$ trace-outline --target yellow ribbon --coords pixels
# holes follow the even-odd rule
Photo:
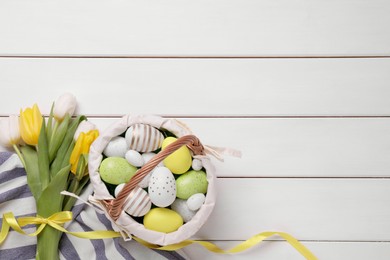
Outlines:
[[[72,232],[68,231],[60,225],[72,220],[72,212],[68,211],[64,211],[62,212],[58,212],[54,214],[47,218],[39,217],[41,216],[33,217],[20,217],[17,221],[12,212],[10,212],[3,214],[2,228],[0,235],[0,244],[4,241],[8,234],[10,226],[16,231],[21,234],[31,236],[36,236],[48,225],[55,229],[60,231],[80,238],[93,239],[99,239],[121,237],[120,233],[113,231],[100,231],[78,232]],[[21,227],[25,226],[30,224],[35,224],[39,225],[36,231],[30,234],[23,231]]]
[[[36,236],[48,225],[60,231],[80,238],[91,239],[100,239],[121,237],[120,232],[110,231],[100,231],[78,232],[71,232],[62,227],[62,224],[72,220],[72,212],[68,211],[62,211],[54,214],[47,218],[39,217],[21,217],[17,219],[14,217],[13,213],[10,212],[3,214],[2,226],[0,236],[0,245],[5,240],[9,232],[10,227],[21,234],[31,236]],[[224,250],[212,243],[206,241],[192,240],[186,240],[179,243],[165,246],[161,246],[149,243],[137,237],[132,236],[132,238],[141,244],[149,248],[159,250],[172,251],[180,249],[192,244],[198,244],[210,251],[215,253],[226,254],[238,253],[246,250],[260,243],[266,239],[274,235],[278,235],[283,238],[303,256],[309,260],[318,260],[308,249],[292,236],[286,233],[280,232],[263,232],[253,236],[247,240],[228,250]],[[27,233],[22,230],[22,227],[30,224],[34,224],[39,225],[34,233]]]

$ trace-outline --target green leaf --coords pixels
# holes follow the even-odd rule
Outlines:
[[[68,114],[67,113],[64,119],[59,125],[57,129],[52,135],[50,140],[49,151],[49,161],[52,162],[55,157],[57,152],[61,145],[68,131],[68,128],[70,120],[70,115]]]
[[[69,188],[69,191],[73,193],[78,196],[79,196],[82,190],[89,180],[89,175],[86,175],[79,181],[75,178],[74,177]],[[68,196],[67,195],[64,199],[64,205],[63,209],[64,211],[71,210],[74,205],[76,201],[76,198]]]
[[[50,166],[49,162],[48,149],[46,134],[45,125],[45,120],[43,120],[41,129],[38,141],[38,145],[37,149],[38,155],[38,163],[40,178],[41,183],[42,187],[42,190],[46,188],[50,181],[50,170],[49,166]]]
[[[68,179],[70,168],[70,164],[60,170],[45,189],[42,192],[37,204],[37,214],[43,217],[48,217],[53,214],[62,210],[63,195],[60,194],[61,191],[66,190],[68,183]]]
[[[55,103],[53,102],[51,107],[50,114],[48,120],[46,131],[46,135],[48,142],[49,147],[50,145],[50,140],[52,135],[53,121],[53,112]]]
[[[20,147],[21,153],[22,153],[26,164],[27,180],[28,185],[36,201],[39,199],[42,191],[42,188],[40,180],[38,162],[38,156],[36,150],[31,147],[32,146],[22,146]]]
[[[55,176],[60,169],[61,169],[63,165],[67,165],[69,162],[70,154],[68,150],[72,143],[74,135],[80,122],[87,119],[86,118],[85,116],[79,116],[74,120],[73,120],[69,127],[64,139],[60,147],[57,152],[57,154],[51,166],[51,176]]]

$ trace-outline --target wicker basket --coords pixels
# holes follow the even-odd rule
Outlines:
[[[104,131],[94,143],[91,147],[89,157],[89,171],[91,182],[94,188],[94,194],[90,198],[90,202],[102,209],[113,224],[114,229],[121,232],[124,238],[131,238],[131,234],[150,243],[161,245],[166,245],[178,243],[189,238],[195,234],[207,220],[213,209],[216,200],[214,168],[210,161],[209,157],[205,152],[204,146],[199,141],[184,124],[174,119],[167,119],[156,116],[144,115],[127,115]],[[182,146],[185,145],[193,152],[193,157],[201,160],[207,174],[208,186],[205,202],[193,218],[182,226],[176,231],[169,233],[163,233],[147,229],[123,211],[122,207],[126,198],[133,188],[160,162],[167,156]],[[138,170],[135,176],[133,176],[116,198],[111,195],[100,177],[98,170],[103,157],[102,153],[105,148],[112,138],[122,134],[131,126],[138,123],[149,125],[159,129],[167,130],[175,135],[179,139],[171,144]]]

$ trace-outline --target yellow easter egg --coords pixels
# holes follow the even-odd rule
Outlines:
[[[192,164],[192,157],[190,151],[186,146],[183,146],[164,159],[163,163],[172,173],[177,174],[182,174],[188,171]],[[173,137],[172,137],[169,137],[165,138],[162,144],[162,150],[164,150],[166,146],[176,141],[178,139]]]
[[[167,208],[152,208],[145,216],[143,222],[146,229],[152,230],[165,233],[169,233],[175,231],[181,226],[183,225],[183,220],[181,216],[179,214],[172,210]]]

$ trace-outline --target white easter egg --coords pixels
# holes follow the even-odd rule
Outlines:
[[[149,196],[147,192],[137,185],[129,194],[125,201],[123,208],[123,210],[129,214],[129,215],[137,217],[142,216],[143,216],[150,211],[152,204],[151,206],[151,201]]]
[[[159,207],[166,207],[172,204],[176,197],[176,185],[175,180],[173,175],[169,169],[165,167],[158,167],[153,170],[150,178],[149,183],[148,189],[150,198],[153,204]]]
[[[144,164],[144,159],[140,153],[134,150],[130,150],[126,152],[125,157],[128,162],[132,165],[138,167],[142,167]]]
[[[189,209],[195,211],[199,209],[203,204],[205,201],[205,195],[202,193],[197,193],[195,194],[194,194],[187,199],[187,205]]]
[[[127,147],[126,139],[118,136],[111,139],[111,140],[106,147],[103,152],[107,157],[124,157],[127,150],[128,150]]]
[[[201,160],[195,158],[194,160],[193,158],[192,165],[192,169],[196,171],[198,171],[202,169],[203,167]]]
[[[157,153],[149,152],[147,153],[143,153],[142,156],[144,160],[144,162],[145,164],[151,160],[156,154]],[[164,166],[163,161],[162,161],[156,166]]]
[[[138,186],[140,186],[142,188],[147,188],[149,185],[149,183],[152,172],[151,172],[145,176],[138,184]]]
[[[184,222],[188,222],[195,216],[196,212],[197,211],[190,210],[187,205],[187,201],[182,199],[177,198],[172,204],[171,207],[171,209],[178,213],[182,218],[183,218]]]
[[[116,187],[114,193],[116,198],[125,185],[125,183],[121,183],[123,184],[120,184]]]
[[[141,124],[135,124],[127,129],[125,136],[127,144],[130,149],[135,150],[141,152],[148,152],[156,150],[161,147],[164,137],[161,132],[157,129],[149,125]]]

